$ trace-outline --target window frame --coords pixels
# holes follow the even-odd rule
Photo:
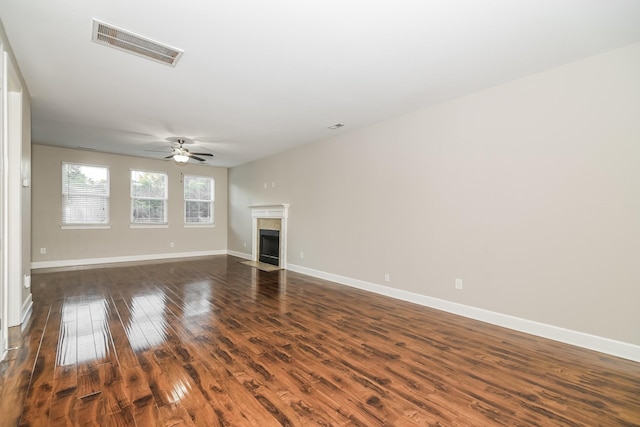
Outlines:
[[[215,180],[213,177],[209,176],[190,174],[184,174],[183,177],[183,220],[185,228],[194,227],[215,227]],[[210,199],[188,199],[186,190],[187,180],[190,178],[206,179],[211,181],[211,190]],[[189,202],[205,203],[209,203],[210,207],[210,217],[208,222],[187,222],[187,206]]]
[[[110,179],[110,167],[106,165],[102,165],[67,161],[61,161],[61,192],[60,229],[106,229],[111,227],[111,199],[110,188],[111,184]],[[69,165],[104,169],[106,172],[106,195],[100,194],[90,194],[84,193],[76,195],[83,195],[91,197],[106,199],[106,222],[65,222],[65,215],[64,211],[67,206],[68,197],[75,195],[65,191],[70,187],[65,185],[65,179],[68,175],[66,168]]]
[[[130,204],[129,214],[130,220],[130,228],[168,228],[169,218],[168,212],[169,208],[169,174],[166,172],[141,169],[135,168],[131,168],[129,171]],[[149,174],[155,174],[164,176],[164,197],[144,197],[134,196],[133,188],[134,186],[134,181],[133,177],[134,173]],[[140,222],[135,220],[134,215],[134,204],[135,200],[163,200],[163,222]]]

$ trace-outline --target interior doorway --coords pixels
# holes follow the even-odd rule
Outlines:
[[[29,250],[29,245],[25,241],[29,235],[24,233],[30,222],[30,215],[25,215],[24,203],[30,203],[30,194],[22,188],[31,186],[29,180],[23,181],[24,154],[23,135],[23,87],[17,70],[4,46],[0,43],[0,359],[4,359],[10,346],[8,327],[21,325],[26,314],[30,312],[31,304],[26,311],[23,302],[32,300],[23,297],[23,278],[30,272],[23,261],[29,259],[28,254],[24,254],[23,250]]]

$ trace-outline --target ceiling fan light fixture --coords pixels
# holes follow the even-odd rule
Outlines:
[[[180,153],[173,156],[174,161],[177,163],[183,164],[188,162],[189,158],[189,156],[185,154],[181,153]]]

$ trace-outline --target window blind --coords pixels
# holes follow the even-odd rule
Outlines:
[[[110,197],[109,180],[109,169],[105,167],[68,163],[62,163],[62,225],[104,225],[109,224],[109,201]]]
[[[166,224],[167,222],[168,174],[164,173],[141,171],[131,170],[131,222],[135,224]]]
[[[213,224],[214,182],[213,177],[189,176],[184,177],[185,218],[185,224]]]

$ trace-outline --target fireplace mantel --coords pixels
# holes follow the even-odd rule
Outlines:
[[[287,224],[289,204],[272,204],[268,205],[258,205],[248,206],[251,210],[252,224],[252,260],[257,262],[259,259],[259,244],[258,219],[264,218],[281,220],[280,237],[280,251],[279,260],[281,269],[286,269],[287,264],[287,260],[286,256],[287,252]]]
[[[288,218],[288,212],[289,204],[275,204],[273,205],[258,205],[250,206],[252,218]]]

